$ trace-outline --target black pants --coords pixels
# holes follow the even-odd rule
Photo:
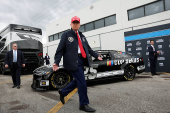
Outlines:
[[[155,74],[156,72],[156,65],[157,59],[150,59],[150,69],[152,74]]]
[[[20,85],[20,81],[21,69],[22,68],[18,67],[17,63],[13,63],[13,65],[11,69],[9,70],[11,70],[11,74],[14,86],[15,85]]]
[[[87,94],[87,87],[84,74],[84,70],[83,59],[81,56],[78,56],[78,69],[75,71],[70,71],[71,75],[75,78],[63,89],[62,88],[62,93],[65,97],[66,96],[77,87],[78,88],[79,100],[80,106],[86,105],[89,104],[89,100]]]

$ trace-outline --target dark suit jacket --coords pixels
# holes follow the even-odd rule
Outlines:
[[[153,47],[151,46],[148,47],[149,55],[149,59],[157,59],[157,52],[155,48],[155,51],[153,51]],[[155,56],[154,54],[155,52]]]
[[[55,54],[55,62],[59,67],[59,62],[60,62],[62,55],[63,57],[63,65],[65,69],[73,71],[77,70],[78,66],[78,39],[76,33],[72,29],[64,33],[63,34],[62,36],[59,44]],[[89,54],[90,54],[94,57],[97,58],[99,55],[92,50],[87,41],[85,37],[82,33],[82,32],[79,31],[79,33],[84,49],[86,53],[86,57],[87,56],[84,62],[84,65],[89,66],[90,66]]]
[[[7,53],[5,59],[5,66],[6,64],[11,68],[12,68],[13,62],[13,50],[12,50],[8,52]],[[22,52],[18,50],[17,51],[17,63],[19,67],[22,67],[22,64],[25,64],[25,60]]]

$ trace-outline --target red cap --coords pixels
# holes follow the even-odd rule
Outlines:
[[[80,18],[76,16],[75,16],[71,18],[71,23],[75,22],[73,21],[78,21],[80,24]]]

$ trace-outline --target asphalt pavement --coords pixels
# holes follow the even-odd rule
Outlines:
[[[90,106],[96,109],[96,113],[170,113],[170,74],[162,74],[159,76],[151,76],[150,73],[144,73],[135,76],[137,77],[132,81],[125,81],[121,79],[117,79],[103,80],[92,82],[88,82],[88,95],[90,102]],[[61,113],[85,113],[79,110],[79,99],[78,94],[76,91],[71,94],[73,94],[63,106],[59,100],[59,95],[57,90],[41,91],[36,91],[31,88],[32,80],[32,75],[21,75],[21,89],[12,88],[13,84],[10,75],[0,75],[0,113],[50,113],[54,112]],[[58,106],[58,111],[52,109]]]

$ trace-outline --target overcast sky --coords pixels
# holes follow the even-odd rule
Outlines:
[[[90,5],[99,0],[0,0],[0,31],[9,24],[17,24],[30,26],[34,27],[41,28],[43,32],[43,43],[46,43],[46,41],[45,37],[46,33],[45,28],[46,30],[46,25],[51,22],[58,19],[70,14],[74,12]]]

